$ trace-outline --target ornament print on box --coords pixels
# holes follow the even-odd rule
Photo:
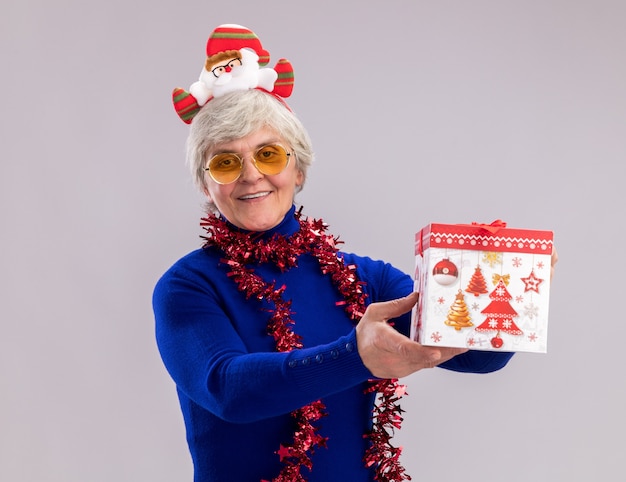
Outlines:
[[[446,258],[435,264],[432,272],[434,280],[441,285],[446,286],[453,284],[457,280],[458,276],[458,269],[456,265],[447,258]]]

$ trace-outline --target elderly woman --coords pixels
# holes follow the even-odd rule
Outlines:
[[[194,178],[207,198],[210,212],[203,220],[205,245],[176,262],[157,283],[153,296],[157,342],[164,364],[176,384],[197,482],[223,481],[360,481],[409,479],[399,462],[400,450],[390,443],[390,427],[400,427],[398,400],[404,391],[396,379],[435,365],[462,372],[486,373],[503,368],[512,354],[421,346],[408,338],[411,310],[417,300],[411,276],[381,261],[340,251],[322,221],[307,219],[296,210],[293,196],[302,189],[314,154],[306,130],[281,97],[265,89],[253,88],[224,93],[195,108],[188,140],[188,158]]]

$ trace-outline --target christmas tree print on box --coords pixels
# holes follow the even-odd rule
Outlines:
[[[416,233],[415,256],[415,289],[420,292],[420,299],[413,312],[411,337],[424,345],[468,348],[478,350],[504,351],[547,352],[550,274],[553,232],[545,231],[506,228],[506,224],[499,221],[489,225],[473,224],[467,225],[431,224]]]

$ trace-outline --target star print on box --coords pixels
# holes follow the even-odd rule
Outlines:
[[[413,311],[411,338],[423,344],[466,348],[477,350],[545,353],[547,349],[547,333],[550,287],[549,281],[553,240],[553,232],[507,228],[505,223],[499,220],[489,225],[477,224],[429,224],[415,234],[415,290],[421,292],[418,304]]]
[[[539,286],[543,281],[543,279],[537,278],[533,270],[528,277],[521,278],[525,285],[525,292],[532,291],[539,293]]]

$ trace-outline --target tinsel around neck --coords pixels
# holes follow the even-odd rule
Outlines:
[[[294,330],[295,322],[292,318],[291,301],[283,299],[284,287],[276,287],[274,282],[268,282],[255,273],[253,266],[258,263],[272,263],[283,271],[297,267],[299,257],[304,254],[311,254],[318,260],[321,273],[330,277],[344,299],[337,304],[343,306],[350,319],[357,323],[364,314],[366,306],[366,294],[356,272],[356,266],[345,264],[339,252],[340,240],[327,233],[327,226],[322,220],[305,218],[293,208],[286,216],[294,216],[300,227],[290,235],[247,232],[237,229],[225,220],[213,215],[203,218],[201,223],[207,234],[203,236],[205,248],[215,247],[223,252],[222,262],[230,268],[228,274],[248,300],[256,299],[270,301],[274,307],[270,312],[267,327],[268,334],[274,338],[277,352],[285,352],[303,347],[301,338]],[[402,449],[391,444],[392,431],[401,427],[402,411],[398,403],[406,389],[396,379],[386,380],[372,380],[365,393],[377,392],[378,399],[372,415],[373,420],[372,429],[363,436],[371,442],[364,456],[365,467],[375,467],[374,481],[382,482],[398,482],[411,479],[399,461]],[[282,472],[271,482],[301,482],[306,480],[302,474],[302,468],[313,469],[311,456],[317,448],[326,447],[326,438],[320,435],[319,428],[314,423],[325,415],[325,404],[319,400],[290,413],[296,422],[292,444],[281,445],[276,452],[283,464]],[[286,217],[285,222],[294,221]]]

